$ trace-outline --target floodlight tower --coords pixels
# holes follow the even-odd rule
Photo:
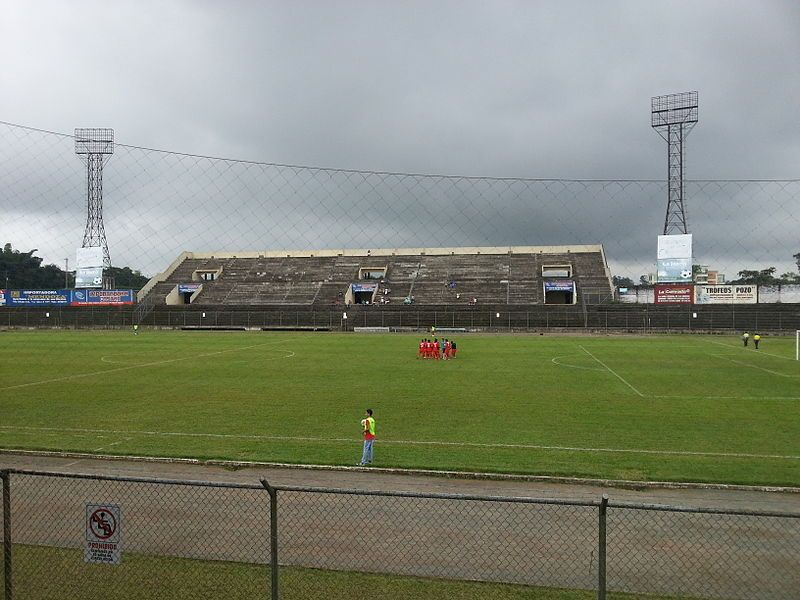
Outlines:
[[[87,167],[87,220],[83,239],[82,247],[103,247],[104,267],[109,269],[111,262],[103,221],[103,167],[113,153],[114,149],[114,130],[109,128],[75,128],[75,152],[81,159]]]
[[[651,102],[651,125],[668,144],[668,201],[663,234],[667,235],[673,233],[688,234],[685,200],[684,173],[685,139],[698,121],[698,91],[652,97]]]

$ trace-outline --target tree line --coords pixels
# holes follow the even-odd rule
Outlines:
[[[74,272],[66,272],[55,264],[43,264],[43,259],[34,254],[39,250],[35,249],[25,252],[12,248],[11,243],[5,243],[0,254],[0,287],[7,289],[60,289],[72,287],[74,283]],[[149,278],[137,270],[133,270],[128,267],[112,267],[104,270],[105,276],[113,278],[115,287],[119,289],[132,289],[138,291],[145,285]]]

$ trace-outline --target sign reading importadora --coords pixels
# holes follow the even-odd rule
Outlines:
[[[100,505],[86,503],[86,524],[84,554],[84,561],[88,563],[111,564],[119,564],[121,560],[121,509],[118,505],[104,504]]]

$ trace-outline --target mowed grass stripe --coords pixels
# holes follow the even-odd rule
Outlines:
[[[482,448],[502,448],[548,450],[572,452],[599,452],[689,456],[710,456],[740,458],[763,458],[787,460],[800,460],[800,455],[780,455],[678,451],[638,449],[567,447],[563,446],[550,446],[531,444],[518,444],[462,442],[427,440],[395,440],[382,438],[379,443],[391,445],[451,446]],[[358,441],[353,438],[326,438],[268,435],[250,435],[153,431],[87,429],[40,428],[28,427],[6,426],[0,425],[0,430],[8,430],[35,433],[39,432],[86,435],[97,434],[101,435],[160,436],[223,438],[274,441],[341,443],[352,445]],[[106,444],[108,446],[117,445],[132,438],[126,438],[124,440]]]
[[[242,333],[145,331],[134,337],[130,332],[4,332],[0,338],[0,388],[85,374],[82,378],[4,390],[0,397],[0,447],[89,452],[105,442],[67,432],[34,434],[19,427],[119,431],[119,436],[135,436],[107,450],[119,454],[323,464],[352,464],[358,459],[359,422],[366,407],[374,408],[378,419],[378,461],[385,466],[584,476],[623,479],[650,479],[793,485],[799,484],[800,426],[800,380],[738,365],[713,356],[706,337],[684,336],[652,337],[458,336],[459,358],[452,361],[425,361],[416,359],[417,336],[391,335]],[[733,357],[787,375],[800,373],[796,363],[743,355]],[[761,347],[787,356],[794,352],[794,340],[767,338]],[[95,374],[103,356],[134,363]],[[276,360],[276,349],[295,354],[290,360]],[[641,393],[636,395],[620,377]]]

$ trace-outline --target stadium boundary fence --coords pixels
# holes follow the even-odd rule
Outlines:
[[[395,309],[372,307],[347,309],[348,319],[343,319],[344,309],[316,310],[300,307],[267,310],[208,307],[200,309],[152,310],[140,322],[135,310],[80,308],[6,308],[0,311],[0,327],[15,328],[126,328],[136,323],[145,326],[169,328],[214,329],[317,329],[348,332],[361,327],[412,331],[425,330],[432,326],[484,331],[530,331],[571,330],[653,332],[726,332],[747,330],[791,335],[800,329],[800,313],[793,304],[758,306],[665,306],[617,304],[611,305],[527,308],[510,306],[483,306],[471,310],[401,308]]]
[[[228,483],[12,470],[1,471],[3,498],[3,599],[48,597],[71,598],[141,597],[234,598],[399,597],[413,585],[413,595],[443,597],[457,585],[460,598],[521,597],[534,587],[585,590],[603,600],[608,592],[754,600],[795,597],[800,581],[796,565],[800,550],[800,514],[682,507],[612,502],[605,496],[596,500],[563,500],[520,497],[373,491],[293,486],[271,486],[268,482]],[[93,534],[93,516],[98,509],[113,512],[104,535],[121,549],[119,565],[86,563],[87,544]]]

